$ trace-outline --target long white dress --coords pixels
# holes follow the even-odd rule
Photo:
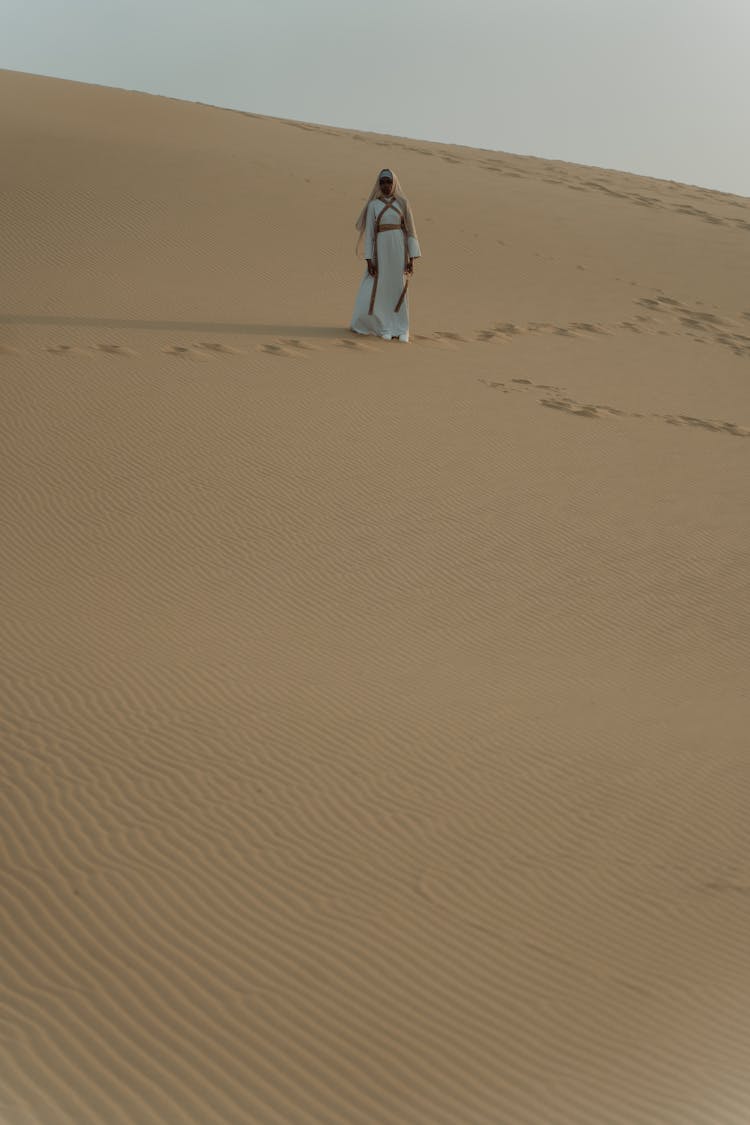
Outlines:
[[[357,294],[351,325],[352,330],[361,334],[370,334],[388,338],[409,339],[408,294],[396,312],[396,307],[402,294],[406,278],[404,274],[405,256],[416,258],[421,256],[418,239],[406,235],[402,229],[380,230],[377,236],[377,277],[373,278],[366,269]],[[364,239],[365,258],[374,260],[376,221],[383,211],[381,222],[399,224],[403,213],[397,201],[388,203],[378,198],[370,201],[367,212]],[[372,314],[369,310],[374,285],[376,290]]]

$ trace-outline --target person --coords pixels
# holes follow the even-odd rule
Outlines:
[[[363,240],[367,267],[356,297],[351,329],[356,333],[377,335],[387,340],[396,338],[403,343],[409,343],[409,314],[407,288],[414,269],[414,261],[421,253],[410,205],[395,174],[388,168],[382,170],[356,222],[359,233],[357,252]]]

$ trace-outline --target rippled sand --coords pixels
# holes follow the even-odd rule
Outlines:
[[[0,308],[2,876],[0,1118],[5,1125],[302,1125],[746,1125],[750,1117],[750,850],[748,488],[750,465],[750,200],[595,168],[308,125],[5,71],[0,73],[3,211]],[[346,330],[362,266],[354,257],[354,219],[377,169],[395,166],[413,203],[423,251],[411,290],[410,346],[353,336]]]

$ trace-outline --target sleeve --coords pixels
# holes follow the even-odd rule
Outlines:
[[[365,227],[365,239],[364,250],[366,259],[372,259],[374,251],[374,226],[375,224],[374,205],[372,201],[368,205]]]
[[[419,242],[416,236],[414,218],[408,200],[404,200],[406,210],[405,210],[408,256],[411,258],[417,258],[421,256],[421,251]]]

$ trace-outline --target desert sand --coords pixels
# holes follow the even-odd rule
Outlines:
[[[2,905],[0,1119],[4,1125],[333,1125],[747,1125],[750,1120],[750,514],[750,200],[670,182],[547,160],[290,122],[131,92],[0,71],[3,172],[0,336],[2,487]],[[352,336],[347,327],[363,264],[354,257],[355,219],[379,167],[395,167],[413,204],[423,252],[411,287],[411,344]]]

